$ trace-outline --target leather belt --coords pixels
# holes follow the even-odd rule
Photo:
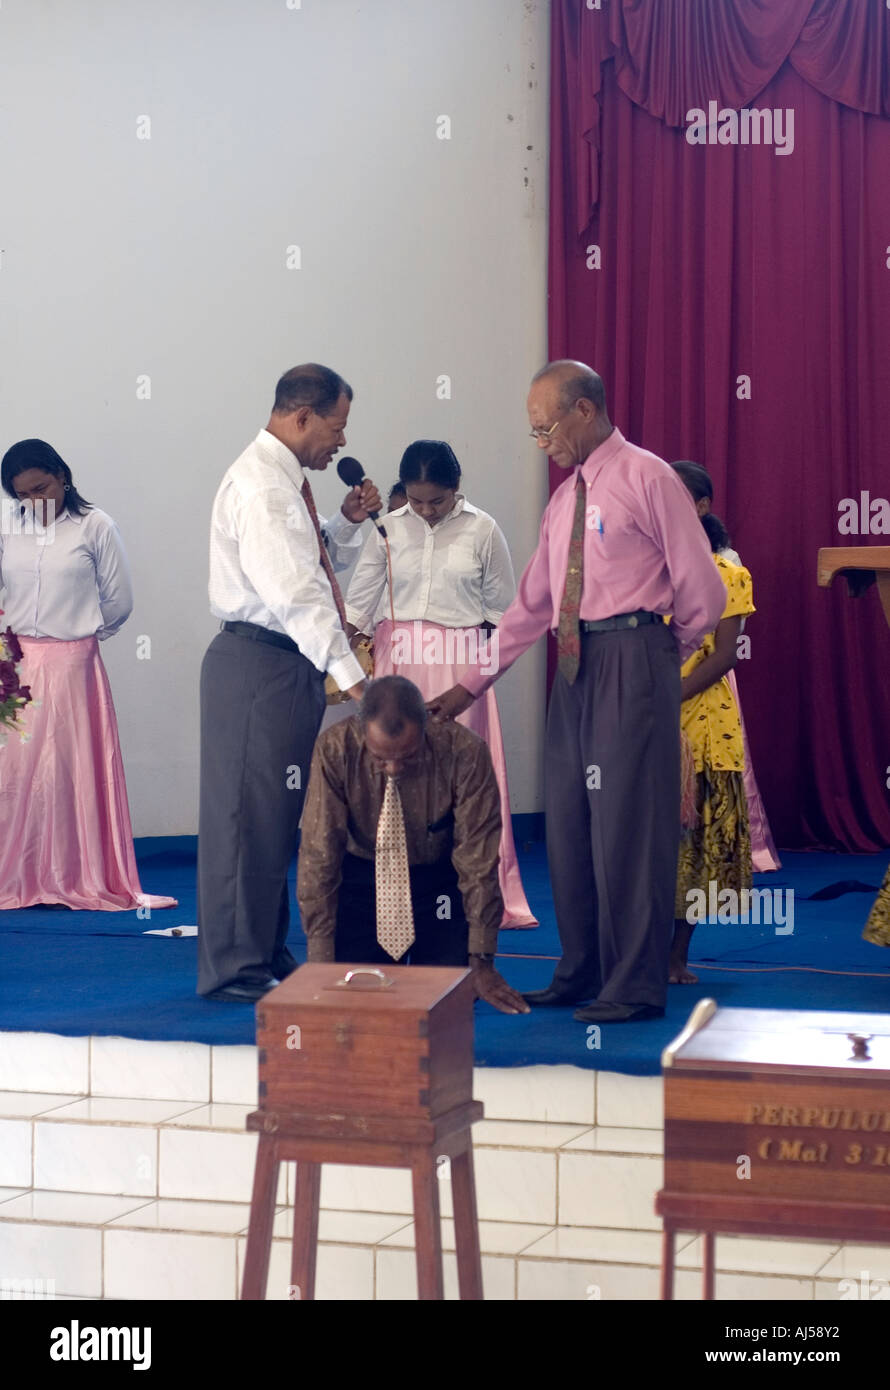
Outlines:
[[[288,635],[275,632],[260,625],[241,621],[223,621],[222,626],[223,630],[255,641],[259,641],[297,653],[301,650],[298,646]]]
[[[589,621],[585,620],[580,620],[580,629],[582,633],[604,632],[625,629],[634,629],[643,625],[663,622],[662,616],[646,610],[636,610],[636,611],[598,620]]]

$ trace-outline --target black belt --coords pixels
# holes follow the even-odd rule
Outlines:
[[[241,621],[223,621],[222,626],[223,630],[255,641],[259,641],[297,653],[301,650],[298,646],[288,635],[275,632],[260,625]]]
[[[598,620],[589,621],[585,620],[580,620],[580,629],[582,633],[604,632],[625,629],[634,629],[643,625],[663,622],[662,616],[646,610],[636,610],[636,611]]]

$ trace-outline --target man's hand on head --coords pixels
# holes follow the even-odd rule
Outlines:
[[[489,1003],[500,1012],[510,1014],[530,1013],[530,1007],[494,968],[492,963],[478,956],[470,956],[471,980],[477,996]]]
[[[460,684],[457,684],[442,694],[428,701],[426,706],[434,722],[442,722],[446,720],[455,718],[469,708],[475,697]]]
[[[367,477],[361,485],[354,486],[347,495],[341,507],[342,514],[353,524],[358,524],[367,520],[371,511],[379,513],[383,510],[382,499],[375,485]]]

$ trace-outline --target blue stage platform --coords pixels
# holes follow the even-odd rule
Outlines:
[[[774,926],[702,924],[694,936],[691,963],[701,978],[697,986],[671,986],[665,1019],[601,1028],[599,1037],[572,1019],[572,1010],[538,1010],[521,1017],[502,1016],[486,1005],[477,1005],[476,1051],[478,1065],[503,1067],[542,1064],[566,1064],[637,1074],[657,1074],[661,1048],[679,1032],[696,1000],[710,994],[721,1006],[890,1012],[890,952],[861,941],[862,927],[885,870],[888,857],[785,853],[780,873],[756,876],[756,886],[794,891],[794,933],[778,935]],[[253,1006],[207,1002],[195,996],[196,939],[146,935],[146,930],[195,923],[195,840],[185,838],[136,842],[144,891],[177,896],[180,907],[153,913],[149,922],[134,913],[93,913],[41,908],[0,912],[0,1030],[239,1044],[254,1042]],[[499,969],[516,988],[524,990],[545,986],[559,951],[543,845],[535,842],[519,850],[527,896],[542,925],[534,930],[502,932]],[[306,959],[302,934],[296,924],[289,944],[297,959]],[[836,896],[811,897],[832,884],[845,889]]]

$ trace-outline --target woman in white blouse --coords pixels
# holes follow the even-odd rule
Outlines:
[[[368,538],[346,594],[347,634],[374,635],[374,677],[397,673],[413,681],[428,699],[451,687],[467,664],[487,665],[498,660],[496,627],[515,594],[513,568],[504,535],[492,517],[469,503],[458,489],[462,472],[451,447],[442,441],[420,440],[408,445],[398,473],[408,501],[385,516],[392,580],[390,587],[387,543],[376,530]],[[503,927],[532,927],[537,925],[523,890],[512,832],[510,806],[500,721],[493,689],[458,719],[487,741],[499,786],[502,818],[499,876],[504,905]]]
[[[0,754],[0,909],[13,909],[45,904],[98,911],[175,906],[175,899],[143,895],[138,877],[114,706],[98,643],[119,631],[133,607],[130,575],[120,535],[112,518],[80,497],[68,466],[48,443],[32,438],[13,445],[1,459],[0,480],[5,495],[0,513],[0,601],[5,623],[17,634],[23,653],[21,676],[34,698],[24,713],[25,741],[12,737]]]

